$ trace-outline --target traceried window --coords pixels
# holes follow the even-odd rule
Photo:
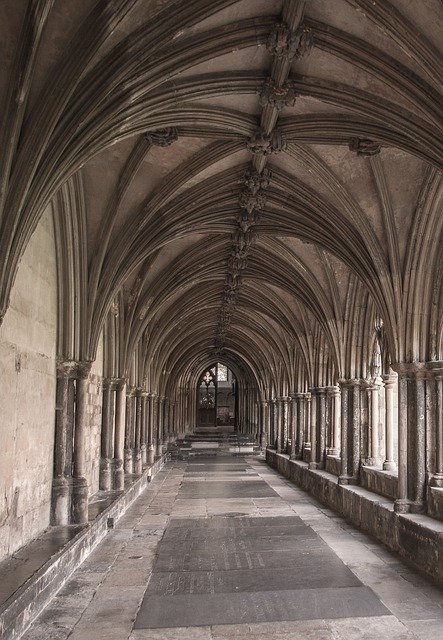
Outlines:
[[[228,380],[228,371],[227,367],[219,363],[217,365],[217,381],[219,382],[223,382]]]

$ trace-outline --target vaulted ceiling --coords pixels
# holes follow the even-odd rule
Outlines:
[[[193,365],[196,372],[221,355],[234,368],[239,362],[257,373],[280,361],[294,363],[299,355],[312,368],[310,336],[321,334],[337,375],[352,367],[349,344],[362,339],[354,324],[379,314],[383,318],[392,360],[442,358],[442,165],[441,60],[442,6],[437,0],[128,0],[3,0],[0,7],[3,51],[0,95],[4,95],[1,155],[1,313],[5,314],[18,260],[45,207],[52,201],[56,215],[79,218],[70,239],[81,246],[83,265],[74,276],[80,281],[81,339],[73,347],[71,336],[60,339],[71,356],[93,357],[102,326],[110,309],[124,310],[127,333],[125,353],[130,355],[140,339],[148,345],[150,361],[164,372]]]

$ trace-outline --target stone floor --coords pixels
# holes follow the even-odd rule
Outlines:
[[[370,538],[358,531],[265,465],[260,459],[220,456],[216,458],[197,457],[191,462],[171,462],[164,468],[98,547],[75,573],[23,638],[27,640],[183,640],[249,638],[256,640],[351,640],[408,639],[435,640],[443,636],[443,596],[441,591],[401,563],[399,559]]]

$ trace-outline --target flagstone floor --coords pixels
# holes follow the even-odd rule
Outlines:
[[[443,636],[443,595],[440,590],[403,564],[396,556],[328,510],[255,457],[198,457],[191,462],[169,462],[102,542],[70,579],[24,636],[24,640],[222,640],[235,638],[261,640],[356,640],[405,639],[435,640]]]

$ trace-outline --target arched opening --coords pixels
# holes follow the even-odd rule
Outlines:
[[[197,387],[197,427],[199,431],[204,431],[209,432],[214,431],[226,433],[230,433],[234,431],[236,427],[237,387],[237,382],[233,373],[227,366],[217,362],[205,369],[199,379]]]

